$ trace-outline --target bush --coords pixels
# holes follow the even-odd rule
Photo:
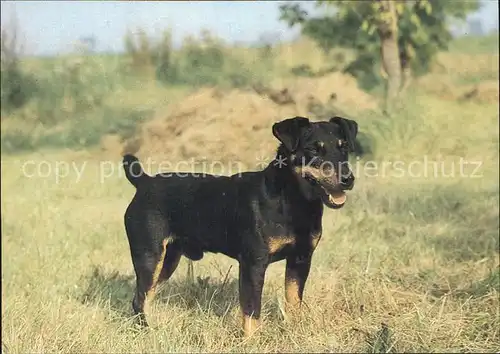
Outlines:
[[[163,60],[157,62],[156,72],[158,80],[166,84],[177,84],[199,86],[216,86],[245,87],[250,85],[254,80],[254,76],[243,64],[243,63],[230,55],[220,40],[214,37],[208,32],[203,31],[200,39],[188,37],[174,59],[169,55],[169,61]]]
[[[35,75],[29,74],[22,70],[20,65],[3,63],[1,73],[1,111],[9,113],[21,109],[19,117],[34,119],[46,125],[52,125],[66,119],[73,113],[80,113],[100,107],[104,104],[105,97],[114,89],[115,83],[106,73],[97,60],[89,57],[77,57],[61,61],[52,60],[43,66]]]
[[[102,137],[108,134],[116,134],[123,138],[128,138],[133,135],[138,124],[151,116],[153,112],[149,110],[141,110],[127,111],[105,107],[95,112],[88,112],[76,113],[72,122],[49,128],[38,125],[33,126],[29,124],[25,125],[17,125],[7,130],[2,130],[1,143],[2,152],[10,153],[34,150],[41,148],[80,148],[98,145]]]
[[[296,76],[307,77],[313,77],[316,75],[315,74],[309,65],[305,64],[301,64],[303,65],[296,66],[294,67],[290,70],[292,74]]]
[[[23,45],[20,40],[20,28],[15,14],[7,23],[2,22],[1,33],[1,61],[0,65],[1,83],[1,89],[0,100],[2,112],[8,112],[21,107],[27,103],[32,97],[34,93],[36,85],[33,77],[27,74],[21,69],[20,58],[23,49]]]
[[[159,81],[163,82],[168,81],[176,81],[178,73],[177,68],[173,60],[172,36],[170,31],[165,31],[162,36],[162,39],[156,47],[152,55],[152,61],[156,68],[156,77]]]
[[[200,86],[205,85],[218,85],[220,74],[225,64],[225,58],[221,44],[216,40],[205,34],[205,36],[199,41],[191,37],[186,39],[184,44],[179,53],[174,65],[176,70],[164,71],[161,72],[162,76],[166,82],[170,83],[185,84]]]
[[[89,57],[78,57],[58,62],[51,62],[40,71],[37,78],[38,85],[35,94],[34,104],[36,117],[39,121],[45,124],[51,125],[67,119],[71,115],[75,113],[82,113],[102,106],[107,95],[112,92],[115,86],[114,80],[103,70],[102,65],[94,59]]]
[[[144,30],[138,29],[135,34],[128,31],[124,38],[127,56],[130,62],[130,74],[137,73],[144,75],[144,73],[154,73],[156,79],[163,84],[201,86],[218,86],[241,87],[249,86],[254,80],[253,74],[245,68],[242,62],[231,55],[220,40],[206,31],[202,31],[200,38],[187,37],[179,51],[173,50],[171,31],[164,31],[160,39],[156,41],[148,36]]]
[[[7,65],[7,67],[2,67],[0,74],[1,74],[1,107],[2,111],[7,112],[23,107],[35,94],[37,90],[37,82],[33,76],[23,72],[17,65]]]
[[[133,68],[133,70],[142,70],[150,68],[152,63],[153,55],[152,56],[153,50],[151,40],[148,38],[147,33],[142,29],[140,28],[134,33],[129,30],[126,33],[124,39],[124,44],[127,55],[131,60],[131,65]]]

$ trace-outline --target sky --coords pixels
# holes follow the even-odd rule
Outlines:
[[[127,29],[142,28],[152,35],[158,34],[169,27],[172,31],[174,44],[178,45],[186,35],[198,35],[202,29],[207,29],[229,42],[257,42],[262,34],[281,40],[293,39],[298,33],[298,28],[291,29],[283,22],[279,20],[279,5],[287,1],[212,1],[194,2],[180,1],[159,2],[83,1],[7,1],[1,0],[1,19],[4,24],[15,11],[25,42],[25,55],[50,55],[71,51],[76,40],[83,37],[96,36],[98,51],[120,51],[123,46],[123,37]],[[481,20],[484,30],[498,29],[498,0],[482,0],[483,6],[479,13],[472,16]],[[314,2],[304,2],[300,1],[305,8],[314,11]]]

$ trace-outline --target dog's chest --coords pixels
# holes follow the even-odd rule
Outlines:
[[[271,207],[271,203],[267,203],[266,208],[253,208],[256,216],[257,233],[264,236],[268,253],[273,260],[279,260],[284,258],[292,252],[300,251],[308,252],[314,249],[318,243],[321,235],[321,224],[322,210],[314,205],[298,205],[294,203],[277,203]]]
[[[273,228],[272,233],[267,233],[265,238],[267,251],[272,263],[287,258],[291,254],[307,254],[313,251],[318,244],[321,237],[321,223],[312,223],[309,225],[304,225],[300,232],[291,227],[283,227]],[[268,229],[267,231],[272,231]]]
[[[269,254],[274,255],[288,248],[291,249],[296,245],[296,238],[295,236],[287,235],[283,235],[281,236],[270,236],[268,239],[268,243],[267,245]]]

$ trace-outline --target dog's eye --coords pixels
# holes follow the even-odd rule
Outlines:
[[[338,147],[340,148],[344,148],[348,146],[346,141],[341,139],[339,139],[337,143]]]
[[[325,147],[323,142],[317,142],[307,148],[310,152],[316,154],[320,154],[324,152]]]
[[[312,147],[308,147],[307,149],[310,153],[317,154],[318,152],[318,148],[314,146],[310,146]]]

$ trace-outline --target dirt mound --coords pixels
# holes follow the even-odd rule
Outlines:
[[[166,115],[159,115],[143,125],[138,135],[125,143],[124,152],[137,154],[140,159],[151,158],[168,164],[158,169],[164,170],[179,169],[190,169],[191,165],[185,165],[186,161],[194,163],[218,161],[226,165],[236,163],[245,168],[252,169],[261,167],[273,158],[278,144],[271,131],[272,124],[277,121],[298,115],[310,117],[331,114],[340,114],[345,111],[354,112],[360,108],[373,109],[377,108],[377,103],[372,97],[358,89],[354,79],[341,74],[334,73],[320,78],[302,78],[290,83],[275,84],[270,87],[256,87],[252,90],[238,90],[224,91],[217,89],[201,89],[171,107]],[[183,167],[169,165],[184,161]]]
[[[285,85],[298,104],[299,111],[305,115],[309,115],[308,109],[311,101],[326,106],[336,107],[342,111],[365,110],[376,109],[378,104],[374,98],[360,89],[359,89],[355,78],[349,75],[343,74],[339,72],[334,72],[324,76],[315,78],[306,77],[297,79],[290,82],[284,82],[276,81],[271,85],[277,89]]]
[[[468,86],[464,93],[461,97],[462,100],[471,100],[482,103],[498,103],[499,99],[499,92],[498,81],[493,80],[489,80],[480,83],[476,85],[472,85]]]
[[[277,105],[270,99],[251,92],[236,90],[225,93],[215,89],[202,89],[172,107],[167,116],[159,116],[146,123],[142,128],[140,135],[128,142],[125,148],[128,152],[136,152],[140,158],[152,158],[173,163],[192,159],[196,162],[211,161],[219,161],[225,164],[229,162],[240,162],[246,166],[258,162],[259,153],[270,159],[277,144],[271,133],[271,127],[274,122],[286,117],[290,117],[296,114],[294,107],[289,105]],[[262,151],[256,151],[255,146],[262,147]]]

